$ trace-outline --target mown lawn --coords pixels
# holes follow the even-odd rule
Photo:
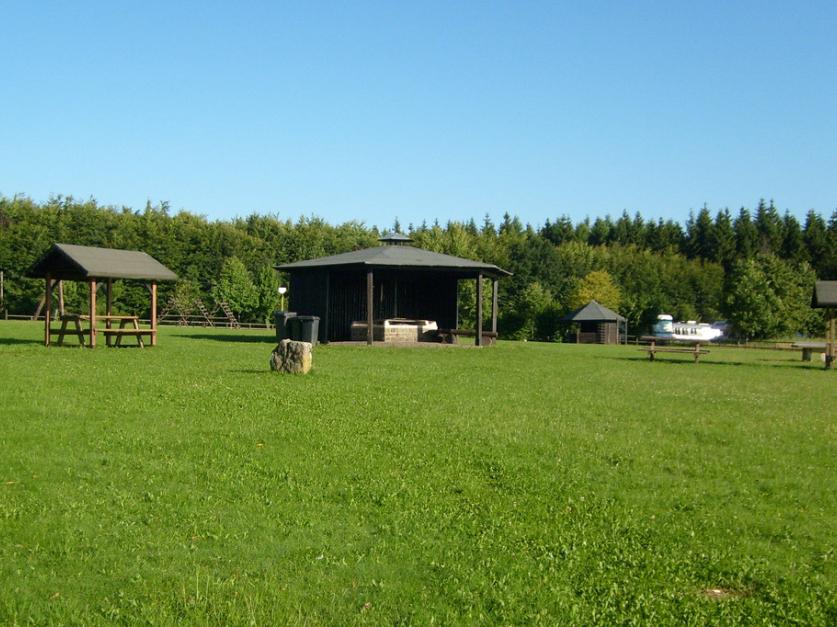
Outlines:
[[[272,341],[267,332],[164,328],[157,349],[43,348],[39,324],[0,322],[0,624],[193,623],[572,623],[837,623],[837,467],[837,375],[792,353],[716,349],[697,367],[685,358],[650,363],[637,348],[507,343],[491,348],[381,348],[320,346],[309,376],[278,376],[267,370]]]

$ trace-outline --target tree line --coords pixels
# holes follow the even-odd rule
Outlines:
[[[662,311],[681,319],[732,321],[742,337],[754,338],[822,332],[822,314],[809,308],[814,279],[837,278],[837,210],[828,219],[810,210],[801,224],[789,211],[781,215],[772,202],[760,201],[755,209],[710,211],[706,206],[691,215],[684,225],[672,220],[645,220],[639,213],[574,222],[565,215],[535,227],[507,214],[498,225],[490,219],[402,226],[396,219],[393,228],[408,233],[420,248],[493,263],[514,273],[500,282],[500,333],[509,339],[559,340],[565,330],[559,318],[593,298],[625,315],[632,329],[644,332]],[[173,212],[165,202],[138,210],[99,205],[95,200],[79,201],[69,197],[56,197],[42,203],[21,196],[0,198],[0,266],[5,272],[5,308],[12,314],[32,314],[41,298],[42,283],[25,278],[25,271],[55,242],[143,250],[174,270],[181,279],[177,284],[160,286],[162,304],[174,293],[183,299],[225,300],[244,321],[265,321],[279,305],[277,287],[283,280],[273,269],[273,265],[376,246],[380,231],[355,220],[334,226],[314,216],[292,220],[273,215],[255,215],[217,222],[185,211]],[[147,314],[148,298],[143,286],[120,281],[113,299],[118,310]],[[461,320],[473,325],[476,291],[473,282],[463,281],[460,286]],[[68,283],[64,290],[68,308],[84,309],[84,287]]]

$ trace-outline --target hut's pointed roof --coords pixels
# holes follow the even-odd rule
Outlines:
[[[591,300],[588,304],[574,312],[564,316],[561,320],[576,322],[607,322],[624,321],[625,318],[594,300]]]
[[[386,233],[379,238],[377,241],[390,244],[401,245],[414,241],[413,239],[408,236],[396,231],[393,231]]]
[[[407,245],[383,245],[356,251],[275,266],[276,270],[292,272],[298,270],[348,267],[384,268],[389,269],[446,270],[472,276],[481,273],[488,276],[510,275],[511,273],[495,265],[429,251]]]
[[[49,275],[54,279],[81,280],[113,278],[158,281],[177,281],[177,275],[145,252],[56,243],[28,272],[27,276],[34,278],[43,278]]]

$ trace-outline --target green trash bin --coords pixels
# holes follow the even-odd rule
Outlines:
[[[318,342],[319,324],[320,318],[317,316],[298,316],[293,319],[292,330],[292,339],[310,343],[315,346]],[[294,337],[297,333],[299,337]]]
[[[290,331],[290,321],[297,316],[296,312],[284,311],[274,311],[274,317],[275,329],[277,342],[287,338],[292,339]]]

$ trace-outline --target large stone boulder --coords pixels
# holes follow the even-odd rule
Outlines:
[[[305,374],[309,372],[312,366],[312,344],[308,342],[304,342],[287,339],[282,339],[274,350],[270,358],[270,366],[272,370],[280,373]]]

